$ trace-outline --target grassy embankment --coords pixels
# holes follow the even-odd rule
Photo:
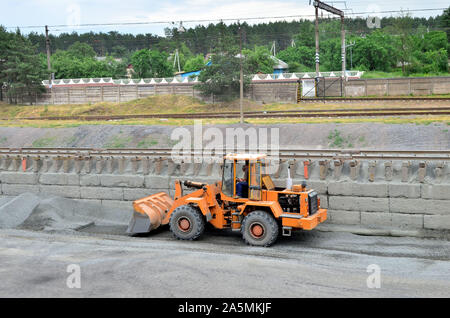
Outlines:
[[[128,115],[162,113],[185,113],[208,112],[239,111],[239,100],[227,103],[207,104],[191,97],[184,96],[162,95],[121,103],[100,103],[76,105],[40,105],[36,106],[0,104],[0,126],[37,127],[47,128],[68,127],[74,127],[84,125],[101,125],[105,124],[120,125],[189,125],[193,123],[193,119],[136,119],[101,121],[65,120],[23,120],[19,118],[28,117],[75,116],[104,115]],[[305,110],[352,108],[360,108],[417,107],[447,105],[449,103],[435,102],[425,103],[412,101],[407,103],[392,101],[370,102],[356,102],[345,103],[341,102],[286,104],[275,103],[271,104],[263,104],[246,100],[244,104],[245,111]],[[346,123],[377,122],[393,124],[413,123],[420,124],[429,124],[435,122],[446,123],[450,125],[450,116],[417,116],[399,117],[362,118],[286,118],[246,119],[246,123],[257,124],[296,123]],[[238,123],[240,119],[204,119],[202,123],[213,124],[231,124]],[[449,97],[450,95],[443,95],[443,97]]]

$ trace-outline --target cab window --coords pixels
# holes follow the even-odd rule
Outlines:
[[[234,179],[233,172],[233,161],[231,160],[224,160],[223,173],[222,188],[222,192],[226,195],[232,197],[233,195],[234,188],[233,179]]]

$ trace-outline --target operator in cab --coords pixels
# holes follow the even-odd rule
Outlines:
[[[249,169],[249,161],[247,160],[246,159],[245,164],[242,168],[243,174],[243,178],[236,178],[236,192],[237,196],[244,198],[248,198],[248,193],[249,185],[248,187]]]

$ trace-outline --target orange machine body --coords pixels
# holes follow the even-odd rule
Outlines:
[[[290,230],[311,230],[327,219],[327,210],[320,208],[320,200],[316,192],[311,189],[307,189],[305,185],[293,185],[290,189],[282,188],[276,188],[273,184],[270,176],[262,173],[265,155],[227,155],[224,160],[222,181],[218,181],[212,184],[207,184],[185,181],[184,185],[190,188],[196,188],[194,191],[184,195],[182,183],[179,179],[175,183],[175,195],[173,201],[166,193],[158,193],[134,202],[135,217],[147,216],[151,221],[144,226],[148,231],[169,223],[173,211],[180,206],[189,205],[196,207],[203,215],[206,221],[219,229],[231,228],[233,230],[240,230],[244,217],[255,211],[265,211],[272,215],[282,227],[284,235],[290,235]],[[248,194],[245,198],[238,195],[237,186],[237,165],[238,161],[244,161],[247,168]],[[135,232],[130,225],[129,233]],[[225,181],[228,185],[223,187]]]

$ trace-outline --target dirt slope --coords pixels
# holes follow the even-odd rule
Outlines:
[[[257,125],[246,124],[242,126],[236,125],[203,125],[203,132],[212,127],[219,128],[225,137],[226,128],[267,129],[269,138],[271,134],[271,129],[278,129],[280,147],[311,148],[317,149],[326,148],[349,149],[373,148],[380,149],[430,149],[441,150],[450,149],[450,126],[446,124],[436,124],[425,125],[403,124],[362,123],[346,124],[327,123],[329,124],[291,124]],[[172,133],[176,126],[110,125],[86,125],[77,127],[63,128],[0,127],[0,147],[94,147],[117,148],[136,147],[141,148],[164,147],[170,147],[178,142],[170,138]],[[193,134],[193,126],[185,126],[189,131]]]

